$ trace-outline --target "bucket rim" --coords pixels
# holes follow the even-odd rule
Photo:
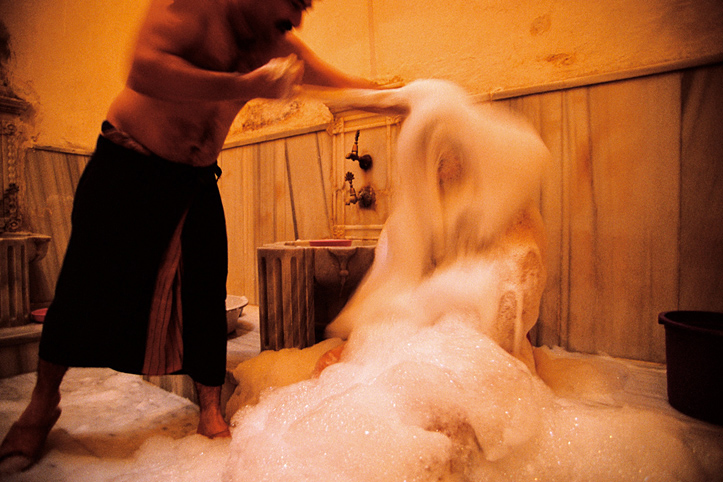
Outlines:
[[[714,336],[723,336],[723,313],[714,311],[702,310],[670,310],[668,311],[660,312],[658,316],[658,322],[666,328],[670,326],[681,329]],[[668,316],[673,313],[688,314],[701,314],[718,316],[722,321],[720,329],[715,329],[693,325],[673,320]]]

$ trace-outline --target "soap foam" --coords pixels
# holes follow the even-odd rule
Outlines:
[[[340,363],[328,367],[320,377],[266,392],[258,405],[245,407],[233,417],[234,428],[225,480],[306,481],[329,480],[352,481],[575,480],[715,480],[723,474],[723,443],[720,431],[694,431],[673,417],[641,408],[557,396],[538,376],[459,316],[449,316],[421,329],[410,323],[376,325],[373,330],[355,332]]]

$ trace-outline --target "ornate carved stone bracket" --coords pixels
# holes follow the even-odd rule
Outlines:
[[[0,94],[0,113],[4,113],[17,116],[21,114],[26,111],[29,104],[23,100],[13,97],[9,97],[5,95]]]
[[[17,200],[19,188],[16,183],[11,183],[4,192],[2,198],[2,218],[0,222],[0,233],[5,232],[14,232],[20,229],[22,218],[18,211],[18,200]]]
[[[20,115],[27,109],[28,104],[21,99],[0,94],[0,176],[2,180],[0,211],[0,233],[17,231],[21,228],[22,220],[19,208],[19,193],[20,189],[19,174],[19,158],[20,130],[16,121]]]
[[[2,161],[3,187],[2,198],[0,208],[0,233],[7,231],[12,232],[16,231],[20,229],[22,219],[18,207],[18,194],[19,190],[17,169],[18,171],[17,161],[18,149],[17,128],[14,122],[8,121],[0,121],[0,158]]]

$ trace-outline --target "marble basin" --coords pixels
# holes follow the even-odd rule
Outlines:
[[[356,289],[373,262],[376,240],[345,240],[346,246],[339,246],[341,240],[322,240],[327,242],[321,243],[317,240],[298,240],[264,245],[257,249],[259,276],[259,308],[261,349],[304,348],[322,340],[325,327],[336,317]]]
[[[227,334],[229,334],[235,331],[238,325],[238,320],[242,314],[244,308],[248,303],[248,299],[244,296],[227,295],[225,302],[226,308]]]

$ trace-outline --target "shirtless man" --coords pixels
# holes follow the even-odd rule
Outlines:
[[[312,4],[312,0],[224,0],[204,1],[180,0],[175,2],[153,1],[148,19],[142,28],[133,64],[126,87],[110,107],[108,120],[155,154],[173,161],[205,166],[215,162],[234,118],[246,102],[254,98],[278,98],[288,96],[294,84],[300,81],[303,60],[303,83],[337,87],[375,87],[367,80],[347,76],[324,63],[289,31],[301,24],[302,15]],[[293,54],[301,60],[280,59]]]
[[[224,300],[227,264],[225,223],[215,180],[220,174],[216,160],[235,116],[247,101],[256,98],[286,98],[302,83],[336,87],[374,88],[372,82],[342,73],[320,60],[292,32],[313,0],[152,0],[147,18],[141,29],[127,83],[110,107],[94,154],[83,173],[74,201],[72,235],[43,332],[37,381],[28,406],[0,445],[0,473],[26,469],[40,457],[47,436],[60,415],[60,385],[68,366],[107,366],[124,372],[149,374],[186,373],[195,381],[200,407],[198,433],[212,438],[231,436],[220,407],[220,394],[225,374],[226,341]]]

